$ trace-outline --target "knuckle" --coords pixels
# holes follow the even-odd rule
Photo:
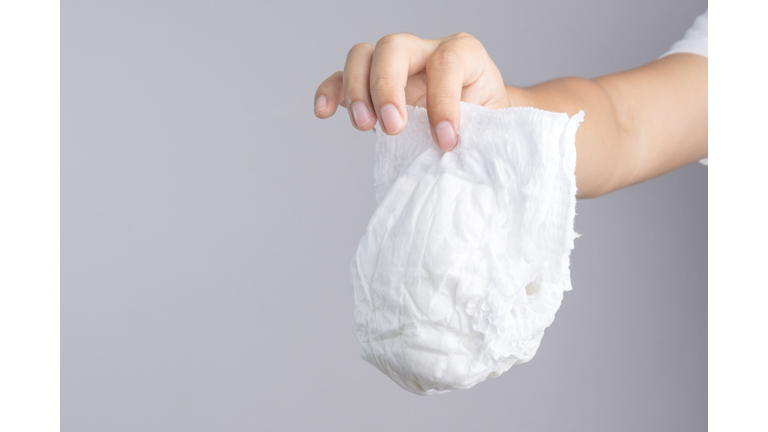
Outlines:
[[[348,54],[348,57],[354,54],[361,53],[365,53],[373,50],[374,48],[373,44],[367,43],[358,43],[353,46],[350,50]]]
[[[354,77],[348,77],[344,82],[344,86],[345,92],[351,94],[349,95],[355,96],[359,95],[367,86],[367,81],[360,78]]]
[[[337,85],[342,81],[342,79],[343,75],[341,71],[338,71],[333,74],[323,81],[319,87],[320,88],[331,88]]]
[[[473,39],[475,38],[471,35],[465,32],[460,32],[453,35],[454,38],[459,39],[469,38]]]
[[[449,40],[443,43],[433,55],[430,62],[432,67],[438,66],[448,66],[452,64],[461,64],[465,65],[469,63],[473,63],[481,60],[487,54],[483,45],[475,38],[468,36]]]
[[[457,34],[452,38],[445,42],[445,46],[457,47],[459,49],[464,49],[472,51],[484,51],[484,47],[480,41],[467,33],[462,32]]]
[[[450,49],[442,49],[437,52],[431,56],[428,62],[428,65],[434,67],[440,67],[461,64],[461,55],[457,51]]]
[[[378,77],[372,80],[370,88],[372,96],[376,97],[388,92],[390,92],[398,88],[400,84],[398,80],[392,77],[386,76],[381,76],[383,77]]]
[[[449,106],[454,103],[455,99],[452,95],[444,93],[438,94],[431,94],[429,97],[429,105],[434,108],[444,107]]]
[[[382,46],[393,43],[395,38],[396,38],[396,35],[390,34],[384,36],[377,41],[376,46]]]
[[[405,33],[398,33],[396,34],[390,34],[386,35],[379,40],[376,45],[378,46],[389,45],[399,45],[404,43],[408,41],[412,36],[412,35]]]

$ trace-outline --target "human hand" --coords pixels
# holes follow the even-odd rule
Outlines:
[[[339,105],[347,108],[353,126],[362,131],[368,131],[381,119],[380,125],[386,134],[395,135],[403,131],[408,121],[406,104],[427,108],[432,137],[442,150],[449,151],[456,147],[459,127],[459,101],[474,103],[490,109],[508,108],[510,104],[501,74],[479,41],[465,32],[439,39],[421,39],[413,35],[403,33],[384,36],[374,45],[362,43],[356,45],[349,51],[343,71],[335,72],[318,87],[315,97],[315,113],[321,120],[332,116]]]

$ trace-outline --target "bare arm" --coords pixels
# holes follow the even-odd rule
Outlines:
[[[694,54],[673,54],[638,68],[590,80],[578,78],[562,78],[524,89],[506,87],[511,106],[531,106],[546,110],[574,114],[581,110],[585,110],[585,120],[578,130],[576,142],[577,154],[576,179],[580,198],[594,197],[647,180],[708,156],[708,108],[707,89],[708,59]]]

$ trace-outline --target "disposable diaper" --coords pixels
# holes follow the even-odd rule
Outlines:
[[[432,140],[425,109],[408,106],[408,126],[399,136],[388,136],[377,129],[374,175],[377,208],[361,240],[351,266],[354,301],[354,329],[361,346],[361,355],[402,387],[416,394],[434,394],[471,387],[534,357],[546,328],[552,323],[565,291],[570,290],[569,257],[576,235],[573,229],[575,210],[575,132],[584,115],[582,111],[570,118],[564,113],[554,113],[531,108],[493,110],[462,102],[459,144],[452,152],[442,152]]]

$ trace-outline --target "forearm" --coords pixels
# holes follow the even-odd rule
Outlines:
[[[608,92],[596,82],[579,78],[561,78],[524,89],[506,87],[511,106],[529,106],[549,111],[564,112],[571,116],[583,109],[585,118],[576,135],[577,162],[576,175],[579,198],[595,197],[628,185],[635,167],[637,149],[631,144],[628,136],[621,128],[614,105]]]
[[[678,54],[651,63],[639,68],[590,80],[578,78],[561,78],[524,89],[506,87],[511,106],[527,106],[574,115],[580,110],[585,111],[585,118],[576,135],[577,164],[576,175],[579,198],[595,197],[654,177],[707,156],[707,58],[690,54]]]

